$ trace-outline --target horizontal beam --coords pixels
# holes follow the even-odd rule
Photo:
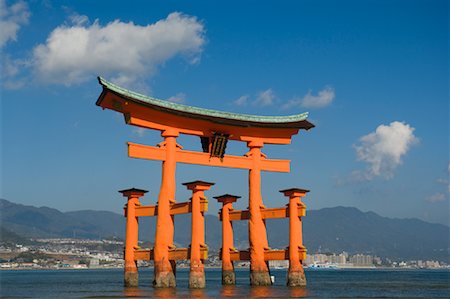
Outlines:
[[[264,259],[265,261],[274,260],[289,260],[289,249],[285,249],[287,250],[265,250],[264,255]],[[250,260],[250,254],[248,250],[244,250],[242,251],[234,251],[230,252],[230,256],[232,261],[243,261]],[[306,260],[306,247],[305,249],[304,247],[299,249],[299,254],[300,260]]]
[[[176,162],[190,164],[209,166],[245,169],[251,169],[253,166],[253,159],[249,157],[229,155],[225,155],[223,159],[216,157],[211,157],[209,153],[190,151],[179,149],[176,152]],[[128,142],[128,156],[132,158],[136,158],[161,161],[164,161],[166,157],[166,150],[162,148]],[[284,172],[290,172],[290,160],[276,160],[261,158],[261,170],[265,171]]]
[[[176,248],[174,249],[170,249],[169,252],[169,260],[189,260],[190,258],[190,248]],[[154,250],[152,249],[135,249],[134,252],[134,260],[154,260]],[[206,247],[201,247],[200,250],[200,254],[201,254],[200,258],[206,260],[208,257],[208,248]]]
[[[280,208],[260,208],[262,220],[263,219],[287,218],[289,217],[289,207],[282,207]],[[250,216],[249,210],[233,210],[229,212],[230,217],[230,221],[245,220],[249,220]],[[300,205],[298,208],[298,213],[299,217],[306,216],[306,209],[305,207]],[[221,216],[220,214],[220,219],[222,219]]]
[[[136,207],[135,208],[135,213],[136,217],[151,216],[155,216],[158,214],[157,211],[157,206],[138,206]]]
[[[185,214],[191,213],[192,209],[192,205],[191,202],[185,202],[181,203],[177,203],[171,204],[170,209],[170,215]],[[159,206],[156,205],[152,206],[139,206],[135,208],[135,213],[136,217],[146,217],[150,216],[150,217],[159,215],[158,214],[158,207]],[[206,200],[201,200],[200,203],[200,212],[204,212],[208,211],[208,201]]]
[[[124,114],[126,124],[138,126],[144,128],[153,129],[163,131],[170,129],[174,129],[171,127],[166,125],[162,125],[151,121],[140,118],[139,118],[132,116],[128,113]],[[175,129],[180,133],[199,136],[204,136],[205,132],[203,131],[186,129],[182,128],[175,128]]]

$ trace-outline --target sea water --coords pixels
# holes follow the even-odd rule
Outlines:
[[[188,285],[188,269],[177,269],[177,289],[154,289],[151,285],[153,274],[153,269],[141,269],[139,275],[139,288],[123,288],[123,271],[119,269],[107,269],[103,270],[1,270],[0,274],[1,298],[8,298],[225,298],[229,297],[246,298],[290,298],[294,297],[325,298],[415,298],[450,298],[450,270],[383,270],[379,269],[361,270],[306,270],[308,284],[307,288],[290,288],[285,286],[286,280],[286,270],[272,270],[271,274],[275,279],[274,285],[267,287],[249,287],[249,269],[236,269],[236,285],[225,287],[221,285],[221,269],[206,269],[206,290],[189,290]]]

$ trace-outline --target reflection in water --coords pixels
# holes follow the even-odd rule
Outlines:
[[[258,298],[265,297],[273,297],[274,293],[273,292],[273,288],[269,286],[260,286],[256,287],[251,287],[250,290],[250,297],[260,297]]]
[[[306,288],[302,287],[291,287],[289,288],[288,288],[290,292],[291,297],[307,297],[307,295],[308,293]]]
[[[190,298],[209,298],[211,297],[207,296],[206,291],[205,289],[194,289],[190,290]]]
[[[137,287],[125,287],[123,293],[124,293],[124,297],[129,298],[141,298],[145,296],[145,291]]]
[[[235,285],[228,285],[226,286],[222,286],[221,289],[221,297],[236,297],[237,293],[238,295],[237,289]]]
[[[214,269],[206,269],[207,284],[205,290],[193,291],[188,289],[189,270],[179,269],[177,280],[178,285],[176,289],[154,289],[149,279],[142,279],[142,284],[137,288],[123,288],[123,269],[108,269],[94,270],[82,270],[2,270],[0,274],[1,297],[10,298],[126,298],[134,299],[139,298],[183,298],[202,297],[231,299],[236,298],[268,297],[273,298],[295,298],[307,296],[311,298],[391,298],[395,297],[410,298],[448,298],[449,288],[448,280],[449,270],[386,270],[382,269],[370,270],[341,270],[305,271],[308,275],[308,285],[307,289],[299,288],[290,288],[285,285],[286,271],[273,270],[276,277],[274,285],[267,288],[253,288],[248,285],[248,271],[236,271],[237,285],[229,287],[221,286],[221,271]],[[145,269],[141,271],[143,277],[152,275],[154,269]]]
[[[298,287],[272,286],[266,286],[254,287],[239,285],[233,285],[229,286],[221,286],[217,288],[220,290],[220,296],[215,295],[211,296],[211,289],[186,289],[180,288],[177,293],[177,288],[140,288],[136,287],[124,288],[123,292],[124,298],[196,298],[200,299],[220,297],[221,298],[285,298],[290,297],[294,298],[307,297],[308,293],[306,288]]]
[[[175,298],[176,296],[176,288],[154,288],[153,291],[152,297],[159,298]]]

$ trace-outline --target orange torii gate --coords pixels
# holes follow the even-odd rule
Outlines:
[[[293,135],[297,134],[300,129],[308,130],[315,126],[307,120],[308,113],[288,116],[258,116],[230,113],[188,106],[156,99],[127,90],[98,77],[103,90],[96,104],[103,108],[114,110],[123,114],[127,124],[160,131],[164,140],[156,147],[128,142],[128,157],[162,161],[162,177],[157,206],[140,206],[139,199],[146,190],[130,189],[121,191],[128,199],[126,212],[127,220],[127,237],[125,249],[125,285],[138,285],[136,259],[154,260],[154,287],[172,287],[176,286],[175,275],[175,259],[191,259],[191,267],[189,285],[193,288],[205,287],[203,266],[202,262],[207,254],[207,249],[204,243],[204,222],[203,218],[205,199],[203,191],[208,190],[212,183],[198,181],[185,184],[193,192],[192,203],[176,203],[175,196],[176,183],[175,179],[176,163],[182,163],[244,169],[249,169],[249,207],[247,211],[231,211],[231,205],[227,207],[229,221],[238,220],[248,220],[250,250],[246,251],[232,251],[225,261],[224,271],[231,271],[230,264],[232,260],[250,260],[250,281],[252,285],[271,285],[267,260],[288,259],[290,263],[288,284],[293,286],[305,284],[302,263],[306,251],[301,242],[301,218],[304,214],[304,206],[299,199],[309,191],[295,188],[281,191],[291,199],[288,207],[279,209],[267,209],[263,204],[261,192],[261,171],[289,172],[290,160],[278,160],[268,159],[260,150],[266,144],[289,144]],[[290,217],[290,241],[289,250],[269,250],[264,219]],[[174,214],[181,213],[192,213],[192,237],[191,248],[176,250],[173,244],[174,226]],[[141,250],[137,248],[137,216],[157,216],[155,240],[154,248],[150,250]],[[175,141],[179,134],[195,135],[201,138],[203,152],[187,151]],[[245,141],[250,151],[243,156],[226,155],[225,150],[228,140]],[[224,207],[233,201],[229,197],[222,200]],[[230,239],[227,235],[226,246],[230,246]],[[225,217],[225,210],[222,209],[221,218]],[[223,226],[232,227],[223,221]],[[222,249],[222,254],[228,250]]]

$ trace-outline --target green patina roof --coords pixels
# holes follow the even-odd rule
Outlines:
[[[210,109],[199,108],[158,99],[137,93],[116,85],[108,81],[101,77],[98,77],[99,83],[105,88],[120,95],[138,101],[163,108],[177,111],[192,114],[200,115],[208,117],[214,117],[226,119],[230,119],[239,121],[261,123],[276,123],[281,124],[302,122],[307,120],[308,112],[296,115],[280,116],[263,116],[243,114],[219,111]],[[314,125],[310,124],[312,128]]]

